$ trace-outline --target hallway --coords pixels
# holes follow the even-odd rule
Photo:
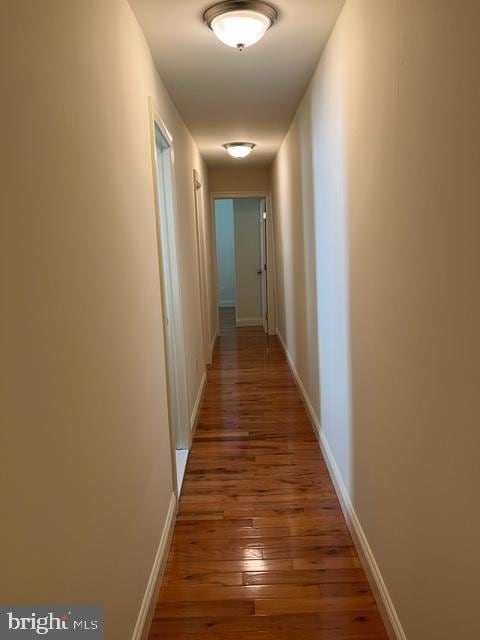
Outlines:
[[[97,640],[387,640],[480,640],[478,541],[480,537],[480,87],[480,0],[423,0],[8,0],[0,3],[2,184],[0,191],[1,472],[0,603],[0,640],[6,626],[52,627],[79,622]]]
[[[298,640],[383,639],[387,637],[363,570],[358,559],[314,433],[277,337],[267,338],[260,327],[235,329],[232,309],[222,309],[220,332],[188,464],[169,558],[150,634],[150,640],[203,639]]]

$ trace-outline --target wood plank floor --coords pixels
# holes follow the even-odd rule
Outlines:
[[[354,548],[323,458],[278,340],[266,337],[261,328],[234,329],[231,310],[222,313],[222,330],[217,344],[185,477],[178,516],[166,571],[150,633],[149,640],[245,640],[383,640],[387,638],[377,607]]]

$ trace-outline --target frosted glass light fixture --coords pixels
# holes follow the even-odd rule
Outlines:
[[[212,6],[206,10],[203,17],[206,24],[223,43],[240,51],[258,42],[278,18],[278,12],[271,4],[257,0],[227,0]]]
[[[249,155],[250,153],[256,145],[254,143],[244,142],[231,142],[223,145],[231,157],[236,158],[243,158]]]

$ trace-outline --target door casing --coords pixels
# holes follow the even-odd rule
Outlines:
[[[220,199],[258,198],[265,200],[265,209],[267,214],[266,225],[266,241],[267,273],[266,277],[267,283],[267,335],[276,335],[275,290],[275,280],[274,271],[275,267],[274,256],[274,222],[271,201],[271,194],[267,191],[229,191],[225,192],[211,192],[211,215],[215,221],[215,200]],[[216,245],[216,234],[214,234],[213,240],[213,258],[215,262],[215,277],[217,280]],[[215,282],[215,290],[217,314],[217,333],[219,328],[218,306],[218,282]]]
[[[173,139],[162,119],[154,99],[149,96],[150,137],[155,209],[155,216],[162,315],[162,323],[167,394],[168,422],[172,468],[172,481],[174,490],[178,498],[179,490],[177,480],[176,459],[175,448],[191,448],[191,434],[188,404],[188,383],[186,373],[183,316],[181,308],[182,300],[180,279],[172,285],[174,302],[169,309],[166,287],[166,274],[164,266],[164,255],[169,262],[169,272],[179,273],[178,269],[175,224],[177,208],[176,204],[175,165]],[[159,166],[157,160],[157,130],[159,131],[164,142],[168,146],[169,176],[171,192],[165,201],[165,194],[160,193],[159,182]],[[162,229],[161,216],[168,216],[171,231],[166,234]],[[168,369],[171,364],[174,357],[176,387],[170,382],[172,378]],[[177,405],[178,424],[174,426],[172,406],[175,401]],[[172,330],[173,344],[169,352],[170,338],[168,330]]]
[[[210,342],[211,330],[209,318],[209,297],[207,280],[208,276],[206,234],[205,230],[202,191],[203,187],[199,173],[194,168],[193,173],[193,179],[197,248],[199,282],[200,301],[202,321],[202,331],[204,360],[206,364],[211,364],[212,356]]]

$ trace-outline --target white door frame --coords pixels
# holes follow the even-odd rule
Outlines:
[[[170,313],[172,317],[168,318],[167,294],[165,286],[165,275],[163,263],[163,255],[169,262],[169,270],[178,273],[177,252],[175,226],[177,207],[176,203],[175,172],[173,138],[164,123],[154,99],[149,97],[150,138],[154,191],[155,215],[162,314],[162,322],[167,393],[168,419],[172,465],[173,486],[178,498],[175,448],[191,448],[191,434],[188,404],[188,386],[186,372],[183,318],[181,310],[182,297],[180,279],[172,288],[173,303]],[[158,129],[169,152],[169,170],[172,192],[170,196],[159,193],[158,182],[158,168],[156,150],[156,133]],[[169,382],[169,358],[173,358],[175,365],[175,390]],[[177,401],[177,410],[180,417],[178,430],[173,423],[172,408],[173,401]],[[173,329],[173,354],[168,353],[169,337],[168,328]],[[168,237],[161,231],[161,216],[165,216],[168,229]]]
[[[229,191],[225,192],[211,192],[211,209],[214,222],[215,220],[215,200],[222,199],[229,199],[252,198],[265,199],[267,216],[267,236],[266,240],[267,264],[267,311],[268,317],[267,321],[268,331],[268,335],[275,335],[276,331],[275,299],[274,248],[274,224],[271,201],[271,195],[269,191]],[[214,244],[213,249],[215,264],[215,278],[218,279],[218,266],[216,262],[216,231],[213,240]],[[216,306],[218,315],[218,282],[215,282],[215,288]],[[217,319],[217,325],[219,328],[219,316]]]
[[[202,194],[202,184],[200,175],[196,169],[193,170],[194,205],[195,209],[196,231],[198,266],[200,299],[200,303],[202,319],[202,331],[204,360],[205,364],[211,364],[212,358],[210,342],[209,303],[208,289],[207,285],[206,246],[206,240]]]
[[[261,289],[262,309],[262,322],[265,333],[268,333],[268,282],[267,278],[268,274],[267,255],[267,236],[268,232],[267,223],[268,216],[266,210],[266,200],[260,198],[260,208],[259,212],[260,224],[260,242],[261,246],[260,251]]]

